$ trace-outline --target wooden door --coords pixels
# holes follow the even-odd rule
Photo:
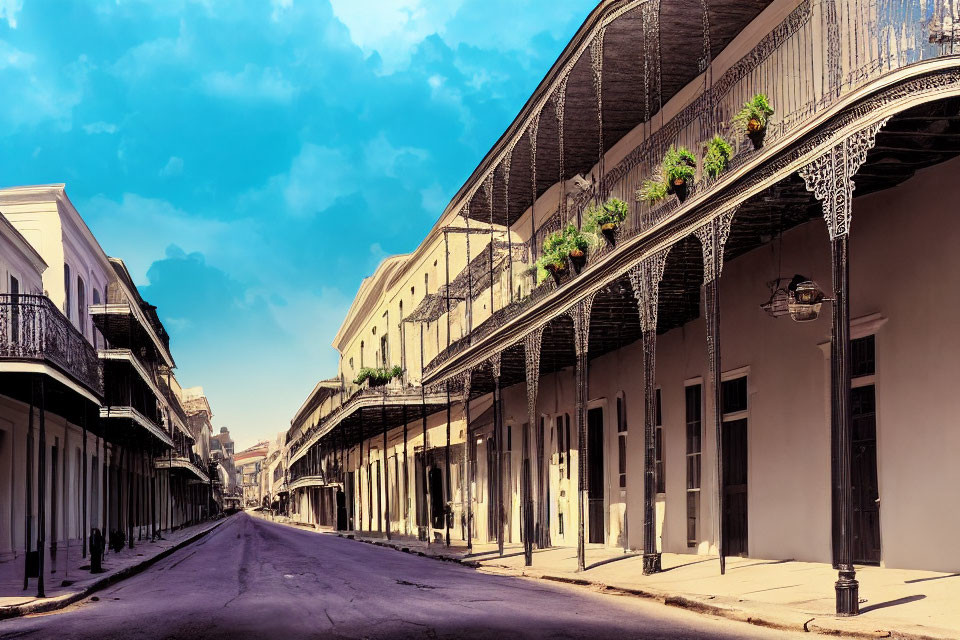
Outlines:
[[[747,419],[723,422],[723,432],[724,520],[723,520],[725,556],[746,556],[748,552],[747,472],[748,462]]]
[[[445,527],[444,518],[444,509],[445,503],[443,489],[443,480],[441,468],[431,467],[428,473],[428,480],[430,499],[430,512],[431,526],[436,529],[442,529]]]
[[[587,421],[588,431],[587,435],[588,477],[589,535],[588,542],[593,543],[601,543],[605,542],[604,511],[604,460],[603,437],[603,412],[601,408],[595,408],[588,411]]]
[[[853,562],[860,564],[879,564],[881,558],[877,456],[875,389],[873,385],[852,388],[851,395],[852,414],[851,419],[853,452],[851,480],[853,497],[852,506]]]

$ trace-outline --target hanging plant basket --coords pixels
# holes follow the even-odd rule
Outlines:
[[[671,186],[674,194],[680,203],[684,202],[688,195],[688,185],[686,180],[674,180]]]
[[[618,227],[617,223],[608,222],[601,226],[601,232],[610,245],[613,246],[616,244],[616,232]]]
[[[559,265],[557,264],[549,264],[544,266],[554,279],[555,283],[559,286],[565,281],[569,273],[569,270],[566,264]]]
[[[759,150],[762,146],[767,131],[767,127],[763,125],[757,119],[753,119],[748,122],[747,129],[747,135],[753,145],[755,150]]]
[[[570,262],[573,266],[575,273],[579,275],[586,263],[586,255],[584,251],[577,249],[570,250],[569,257]]]

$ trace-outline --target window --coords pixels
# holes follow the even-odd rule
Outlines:
[[[626,489],[627,454],[626,444],[627,430],[625,396],[620,395],[617,399],[617,421],[618,443],[618,458],[619,488]]]
[[[740,412],[747,410],[747,382],[746,375],[738,378],[727,380],[722,382],[722,414],[728,414]]]
[[[64,264],[64,280],[65,292],[64,313],[68,319],[71,317],[71,278],[69,265]]]
[[[663,445],[661,401],[661,391],[658,387],[655,392],[655,466],[656,492],[660,494],[665,493],[665,478],[663,460]]]
[[[569,481],[570,478],[570,465],[569,463],[570,459],[571,441],[570,418],[569,414],[565,414],[565,444],[568,464],[566,470],[566,476]]]
[[[687,386],[685,390],[686,452],[687,487],[687,547],[695,547],[697,543],[697,525],[699,514],[701,479],[702,404],[702,388],[700,384]]]
[[[78,324],[81,334],[86,335],[86,328],[85,287],[83,279],[78,276],[77,279],[77,298],[78,320]]]
[[[566,456],[564,432],[563,416],[556,416],[556,422],[558,461],[559,471],[560,477],[563,477],[565,473],[566,463]]]
[[[355,358],[351,357],[349,359],[349,366],[352,372],[353,370],[354,372],[354,359]]]
[[[101,305],[101,300],[100,293],[98,289],[94,288],[92,293],[93,305]],[[98,335],[99,331],[95,329],[92,331],[93,337],[93,343],[95,348],[99,347],[98,346]]]
[[[361,341],[360,346],[360,364],[361,370],[364,366],[364,341]]]

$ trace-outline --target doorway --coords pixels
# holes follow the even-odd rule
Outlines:
[[[589,543],[605,543],[604,508],[604,462],[603,433],[604,425],[602,408],[589,409],[587,417],[587,449],[588,463],[587,468]]]
[[[441,469],[437,467],[430,467],[428,474],[428,480],[431,514],[431,526],[435,529],[444,529],[444,506],[443,481],[443,475]]]
[[[851,421],[853,443],[851,483],[853,501],[852,506],[853,562],[860,564],[868,564],[879,565],[881,557],[880,528],[879,520],[880,514],[877,459],[876,413],[875,386],[871,385],[851,389],[851,400],[852,410]]]
[[[745,557],[748,552],[747,472],[747,418],[723,422],[723,437],[724,515],[723,523],[724,535],[724,555]]]

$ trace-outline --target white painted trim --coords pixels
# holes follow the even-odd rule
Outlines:
[[[696,376],[691,378],[684,380],[684,388],[698,385],[704,386],[704,376]]]
[[[56,369],[45,364],[39,363],[0,361],[0,372],[19,373],[38,373],[46,375],[54,379],[95,404],[100,405],[101,401],[97,398],[93,394],[71,380],[66,376]]]
[[[156,437],[169,447],[173,447],[174,443],[167,434],[133,407],[125,406],[106,406],[100,408],[100,418],[123,418],[132,420]]]
[[[750,365],[746,365],[741,367],[726,371],[721,374],[721,382],[723,382],[743,377],[748,377],[748,388],[749,386]],[[748,389],[748,396],[749,394],[749,387]]]

